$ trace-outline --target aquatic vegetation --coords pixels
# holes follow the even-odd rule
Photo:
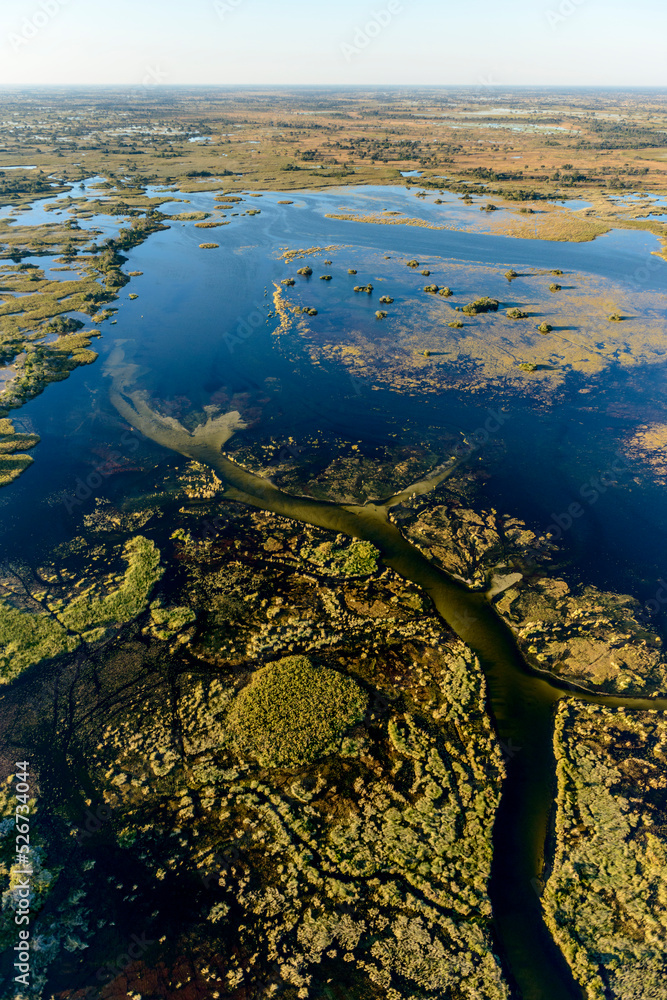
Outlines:
[[[19,455],[13,454],[9,455],[0,453],[0,488],[9,485],[31,466],[34,460],[28,455]]]
[[[528,314],[524,311],[518,307],[512,307],[505,312],[508,318],[514,319],[518,319],[527,318]]]
[[[308,266],[303,266],[297,270],[297,275],[307,276],[311,276],[313,272],[312,268]]]
[[[642,620],[640,603],[628,595],[603,592],[593,587],[571,590],[566,581],[545,578],[506,592],[497,602],[497,609],[511,624],[524,655],[533,665],[584,687],[614,693],[655,691],[667,688],[667,664],[663,661],[661,639]],[[541,544],[536,550],[546,555],[548,548]],[[521,559],[516,565],[521,570]]]
[[[617,312],[616,312],[609,315],[608,320],[614,322],[618,322],[623,320],[623,316]]]
[[[452,296],[453,294],[452,290],[447,286],[443,286],[445,287],[440,288],[439,293],[441,296],[447,298]]]
[[[332,275],[328,274],[325,274],[320,276],[320,280],[323,280],[328,281],[332,280]]]
[[[519,276],[517,271],[513,269],[509,269],[506,273],[505,271],[505,277],[510,281]]]
[[[228,716],[229,728],[242,754],[254,757],[265,767],[292,768],[311,763],[336,750],[345,731],[364,716],[369,698],[352,678],[336,671],[318,666],[302,655],[283,659],[255,672],[250,681],[231,704]]]
[[[131,300],[135,300],[139,297],[138,294],[134,293],[130,293],[127,297]]]
[[[415,268],[419,267],[419,263],[420,262],[415,259],[413,259],[409,261],[408,260],[407,265],[408,267]]]
[[[92,338],[101,336],[98,330],[62,336],[48,345],[33,341],[26,343],[23,357],[17,357],[14,362],[15,373],[0,393],[0,417],[6,416],[9,411],[20,407],[28,400],[40,394],[50,382],[65,380],[76,367],[94,362],[98,355],[93,351],[88,349]]]
[[[199,244],[199,248],[204,249],[210,249],[219,248],[219,244],[211,242],[205,242],[207,243],[203,243]]]
[[[182,641],[186,641],[186,636],[182,636],[184,629],[196,621],[196,614],[192,609],[184,607],[165,607],[159,602],[154,602],[150,607],[151,618],[150,623],[146,630],[149,634],[161,640],[166,641],[180,635]]]
[[[15,480],[34,462],[29,455],[17,453],[32,449],[41,439],[36,435],[20,433],[16,432],[11,421],[5,418],[0,418],[0,487],[7,485]]]
[[[354,286],[354,292],[365,292],[371,294],[374,286],[371,284],[361,286]]]
[[[388,314],[386,311],[381,310],[377,310],[375,314],[376,318],[380,320],[387,318]]]
[[[392,297],[386,295],[382,296],[381,296],[379,300],[381,304],[391,304],[395,301]]]
[[[289,277],[289,278],[282,279],[281,284],[285,286],[294,286],[296,283],[294,278]]]
[[[294,202],[290,200],[280,200],[276,203],[282,205],[289,205],[294,204]]]
[[[459,319],[456,319],[456,320],[448,322],[448,327],[458,329],[462,328],[464,326],[463,322]]]
[[[357,274],[357,270],[355,269],[348,269],[348,274],[353,275]]]
[[[439,286],[435,284],[431,284],[424,287],[424,292],[432,294],[437,294],[439,291]]]
[[[523,362],[518,365],[519,369],[525,372],[533,372],[539,369],[540,365],[533,363]]]
[[[562,290],[562,286],[559,284],[555,283],[551,283],[549,287],[549,290],[554,293]]]
[[[485,296],[462,307],[461,311],[468,315],[474,315],[491,311],[497,311],[500,304],[496,299]]]
[[[430,270],[426,269],[425,269],[421,271],[421,273],[422,275],[427,277],[431,274]]]
[[[651,996],[659,1000],[667,997],[667,928],[664,872],[667,865],[667,848],[661,804],[667,792],[666,719],[648,712],[634,712],[560,702],[554,737],[558,781],[557,844],[553,868],[542,897],[549,927],[590,1000]]]
[[[195,211],[191,212],[184,212],[167,216],[167,218],[182,222],[189,221],[201,221],[210,217],[211,213],[200,211]]]
[[[75,649],[83,642],[93,642],[103,637],[105,628],[111,624],[123,624],[133,619],[144,610],[153,587],[161,577],[160,554],[153,542],[142,536],[137,536],[124,545],[123,556],[127,563],[125,573],[117,581],[118,586],[107,593],[95,593],[93,587],[68,602],[56,602],[39,612],[27,611],[0,600],[0,683],[8,683],[29,667],[41,661]],[[38,606],[44,605],[44,600],[37,600]]]
[[[370,542],[363,540],[354,540],[348,545],[337,545],[332,542],[324,542],[313,549],[306,549],[302,552],[303,557],[327,569],[328,573],[345,577],[362,576],[367,576],[377,572],[380,553]]]
[[[553,328],[550,324],[546,322],[542,322],[538,327],[538,331],[543,334],[547,334],[553,330]]]

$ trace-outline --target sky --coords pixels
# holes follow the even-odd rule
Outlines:
[[[502,87],[520,85],[667,86],[664,46],[667,35],[667,3],[663,0],[443,0],[307,1],[301,0],[0,0],[0,86],[23,85],[254,85],[453,85]]]

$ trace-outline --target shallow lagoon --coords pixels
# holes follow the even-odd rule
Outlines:
[[[16,414],[18,427],[42,435],[34,467],[0,496],[3,547],[8,554],[35,562],[56,542],[73,538],[101,500],[145,497],[159,485],[162,472],[182,460],[127,430],[110,404],[104,363],[117,344],[136,368],[136,383],[178,419],[213,402],[225,410],[241,404],[255,423],[238,437],[259,449],[263,440],[299,444],[314,433],[333,450],[341,439],[368,448],[384,442],[418,444],[446,459],[453,433],[474,434],[497,408],[505,413],[501,435],[484,445],[474,461],[486,477],[481,489],[483,504],[526,519],[541,535],[581,496],[581,486],[610,469],[623,438],[643,421],[665,422],[663,362],[628,368],[610,363],[590,376],[572,369],[556,387],[526,377],[523,389],[497,382],[480,392],[479,380],[460,378],[471,358],[462,357],[452,333],[451,355],[438,359],[443,382],[437,393],[413,383],[408,394],[390,379],[356,378],[335,356],[312,355],[312,348],[346,345],[355,331],[365,336],[370,348],[399,349],[407,327],[430,336],[434,299],[422,291],[433,275],[451,275],[456,303],[493,293],[505,305],[530,298],[533,284],[552,280],[538,270],[563,269],[562,284],[625,289],[634,274],[638,296],[666,291],[665,264],[648,256],[658,242],[646,232],[614,232],[587,245],[515,240],[457,229],[391,226],[327,219],[327,214],[346,210],[361,215],[390,209],[437,224],[457,224],[479,209],[447,196],[439,206],[402,189],[368,188],[357,191],[297,194],[287,206],[279,194],[246,199],[220,233],[218,250],[201,252],[202,233],[192,222],[178,221],[129,253],[125,270],[143,272],[120,292],[116,325],[102,324],[101,361],[56,384]],[[565,533],[561,574],[651,598],[664,571],[666,530],[661,485],[653,483],[645,466],[628,464]],[[289,330],[279,334],[272,295],[274,287],[308,261],[314,273],[285,288],[285,296],[318,309],[306,337]],[[531,728],[539,728],[543,758],[551,755],[546,715],[527,697]],[[111,461],[121,470],[71,502],[80,482]],[[212,211],[216,205],[211,194],[188,195],[188,211]],[[526,827],[541,845],[543,807],[527,813]],[[505,330],[489,316],[472,320],[493,341]],[[394,298],[387,321],[375,321],[376,302],[382,293]],[[322,247],[303,260],[284,260],[282,250]],[[373,283],[373,296],[353,292],[355,283]],[[509,284],[503,274],[512,266],[522,275]],[[240,214],[248,207],[262,207],[259,217]],[[422,259],[419,268],[405,267],[411,257]],[[499,871],[499,896],[508,897]],[[655,308],[665,314],[665,299],[660,297]],[[542,780],[541,798],[551,799]]]
[[[413,189],[369,187],[293,194],[291,206],[278,204],[285,196],[271,193],[239,203],[238,211],[261,207],[261,214],[251,218],[224,212],[230,224],[214,231],[219,250],[200,251],[203,234],[192,222],[176,222],[129,253],[125,271],[143,271],[119,294],[116,325],[102,324],[101,361],[73,374],[16,413],[16,424],[43,436],[32,469],[1,495],[3,548],[9,553],[35,551],[75,534],[79,517],[94,507],[96,497],[71,512],[57,499],[98,465],[103,451],[122,451],[118,421],[109,403],[102,362],[117,340],[125,341],[128,355],[140,368],[140,385],[157,398],[188,410],[241,392],[257,413],[257,424],[245,434],[249,440],[269,435],[276,441],[298,440],[315,430],[352,441],[437,441],[439,428],[468,434],[484,423],[490,407],[504,407],[512,416],[504,426],[502,458],[494,446],[488,453],[487,504],[527,519],[539,532],[580,496],[581,485],[608,468],[621,441],[641,422],[666,423],[663,363],[631,368],[611,367],[590,377],[573,371],[551,401],[496,387],[486,394],[443,388],[442,393],[407,396],[393,387],[355,378],[339,363],[312,364],[300,344],[272,336],[279,320],[271,315],[273,287],[301,265],[279,259],[284,248],[337,247],[312,259],[313,277],[296,285],[295,294],[319,310],[311,329],[330,339],[356,326],[391,345],[392,324],[374,320],[379,295],[389,293],[404,311],[415,306],[414,325],[423,322],[421,287],[428,281],[404,266],[411,257],[457,263],[457,293],[471,299],[488,291],[480,286],[479,267],[497,268],[501,294],[507,268],[559,268],[643,291],[667,292],[667,265],[650,254],[658,240],[646,232],[614,231],[590,243],[569,244],[515,239],[467,231],[358,223],[325,218],[331,212],[377,213],[388,209],[438,225],[480,215],[478,203],[464,207],[456,196],[416,198]],[[659,485],[644,466],[631,469],[564,534],[565,549],[572,575],[650,600],[667,565],[667,523]],[[210,193],[179,195],[190,203],[173,202],[174,209],[211,212],[220,206]],[[130,470],[104,482],[97,495],[123,494],[142,473]],[[374,296],[355,296],[351,286],[359,280],[374,282]],[[521,300],[521,287],[508,285],[507,298]],[[330,283],[316,280],[325,271],[334,275]],[[49,218],[38,206],[35,224]],[[173,461],[154,448],[155,460]],[[358,279],[347,275],[348,266],[359,270]],[[88,220],[93,229],[110,219]]]

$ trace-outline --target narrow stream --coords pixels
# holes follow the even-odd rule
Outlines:
[[[202,427],[193,436],[174,421],[165,421],[143,407],[140,413],[117,392],[111,392],[114,405],[131,424],[160,444],[211,467],[225,484],[225,497],[292,519],[371,542],[381,552],[384,563],[427,593],[441,617],[478,657],[487,681],[489,708],[500,740],[513,749],[494,828],[494,858],[489,890],[499,946],[504,963],[523,1000],[582,1000],[584,995],[544,923],[539,896],[548,826],[555,793],[555,764],[552,745],[554,707],[561,697],[573,696],[590,703],[618,707],[667,710],[667,700],[620,698],[572,691],[572,686],[542,677],[524,661],[509,627],[500,619],[483,593],[470,591],[432,563],[405,539],[389,518],[389,511],[411,488],[386,502],[361,506],[339,504],[285,493],[268,480],[242,468],[220,453],[220,433],[207,435]],[[434,489],[453,469],[452,465],[430,478]],[[425,493],[427,481],[416,485]]]

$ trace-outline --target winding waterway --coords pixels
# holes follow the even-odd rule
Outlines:
[[[199,427],[194,435],[150,411],[139,399],[139,411],[120,391],[112,391],[112,401],[124,418],[154,441],[212,468],[222,481],[227,498],[308,524],[369,541],[381,552],[384,563],[427,593],[439,615],[477,656],[486,677],[489,709],[500,739],[518,749],[508,768],[493,834],[494,857],[490,893],[500,951],[523,1000],[581,1000],[583,994],[547,930],[540,907],[538,890],[544,867],[545,842],[556,787],[552,739],[554,705],[564,696],[578,697],[590,703],[616,707],[667,710],[667,700],[597,696],[536,674],[523,659],[509,627],[500,619],[483,593],[472,591],[432,563],[404,537],[389,516],[391,508],[411,492],[410,488],[384,502],[344,505],[286,493],[267,480],[239,466],[219,451],[229,432]],[[420,489],[436,488],[455,468],[453,463],[419,484]]]
[[[201,232],[186,224],[158,234],[130,252],[131,266],[145,275],[134,280],[139,302],[120,304],[115,337],[134,342],[135,361],[148,372],[142,381],[157,399],[186,394],[195,410],[210,401],[211,387],[223,383],[234,391],[263,391],[266,373],[283,382],[279,429],[283,437],[327,421],[344,437],[386,438],[389,429],[409,427],[414,440],[416,425],[475,428],[487,403],[444,394],[436,400],[404,399],[399,391],[351,392],[344,372],[299,368],[273,348],[270,326],[260,328],[229,352],[221,347],[221,336],[265,305],[262,288],[284,277],[285,265],[275,255],[276,246],[352,245],[362,261],[365,254],[443,255],[499,269],[499,282],[506,267],[572,268],[621,282],[643,265],[656,241],[646,233],[614,233],[591,244],[553,244],[452,230],[437,231],[358,224],[324,219],[325,212],[405,206],[409,195],[402,190],[372,189],[306,194],[290,209],[279,207],[279,196],[264,196],[261,217],[229,222],[219,257],[198,251]],[[490,888],[499,953],[523,1000],[572,1000],[583,995],[543,922],[539,893],[556,783],[552,741],[554,707],[563,696],[614,707],[667,709],[667,701],[595,696],[532,670],[522,658],[513,636],[483,594],[472,591],[435,565],[405,539],[390,514],[400,497],[359,505],[327,502],[290,494],[224,456],[219,440],[196,439],[142,417],[121,390],[112,397],[121,415],[156,443],[209,465],[223,481],[226,498],[371,542],[379,549],[386,564],[427,593],[439,615],[478,657],[486,678],[489,708],[500,740],[513,749],[494,830],[494,858]],[[645,371],[640,392],[625,373],[597,377],[594,396],[577,397],[578,381],[556,414],[537,412],[513,398],[511,419],[502,430],[508,442],[504,470],[497,473],[491,503],[539,526],[548,524],[549,512],[567,509],[583,479],[605,467],[609,459],[600,457],[609,423],[618,420],[619,433],[626,426],[611,408],[620,400],[642,415],[647,394],[660,419],[666,422],[663,372],[659,364]],[[100,459],[91,447],[102,443],[118,449],[100,364],[74,373],[66,383],[55,384],[17,414],[43,436],[34,467],[4,495],[0,537],[9,553],[39,550],[77,533],[73,518],[92,508],[84,502],[72,511],[52,498],[74,487]],[[667,548],[667,518],[651,486],[603,500],[573,527],[566,543],[579,555],[588,582],[594,569],[618,570],[600,556],[614,543],[623,588],[634,591],[627,568],[643,564],[637,575],[650,598]],[[323,317],[342,326],[354,313],[336,295],[336,281],[310,290]],[[430,218],[435,209],[410,197],[410,214]],[[453,464],[438,472],[417,491],[434,488],[453,471]],[[212,209],[212,195],[190,195],[192,209]],[[461,294],[477,295],[480,290],[461,277]],[[663,272],[652,270],[656,291],[667,287]],[[550,462],[527,462],[525,456],[547,452]],[[86,224],[111,232],[109,217]],[[109,326],[104,328],[102,351],[112,346]],[[116,487],[122,495],[131,472]]]

